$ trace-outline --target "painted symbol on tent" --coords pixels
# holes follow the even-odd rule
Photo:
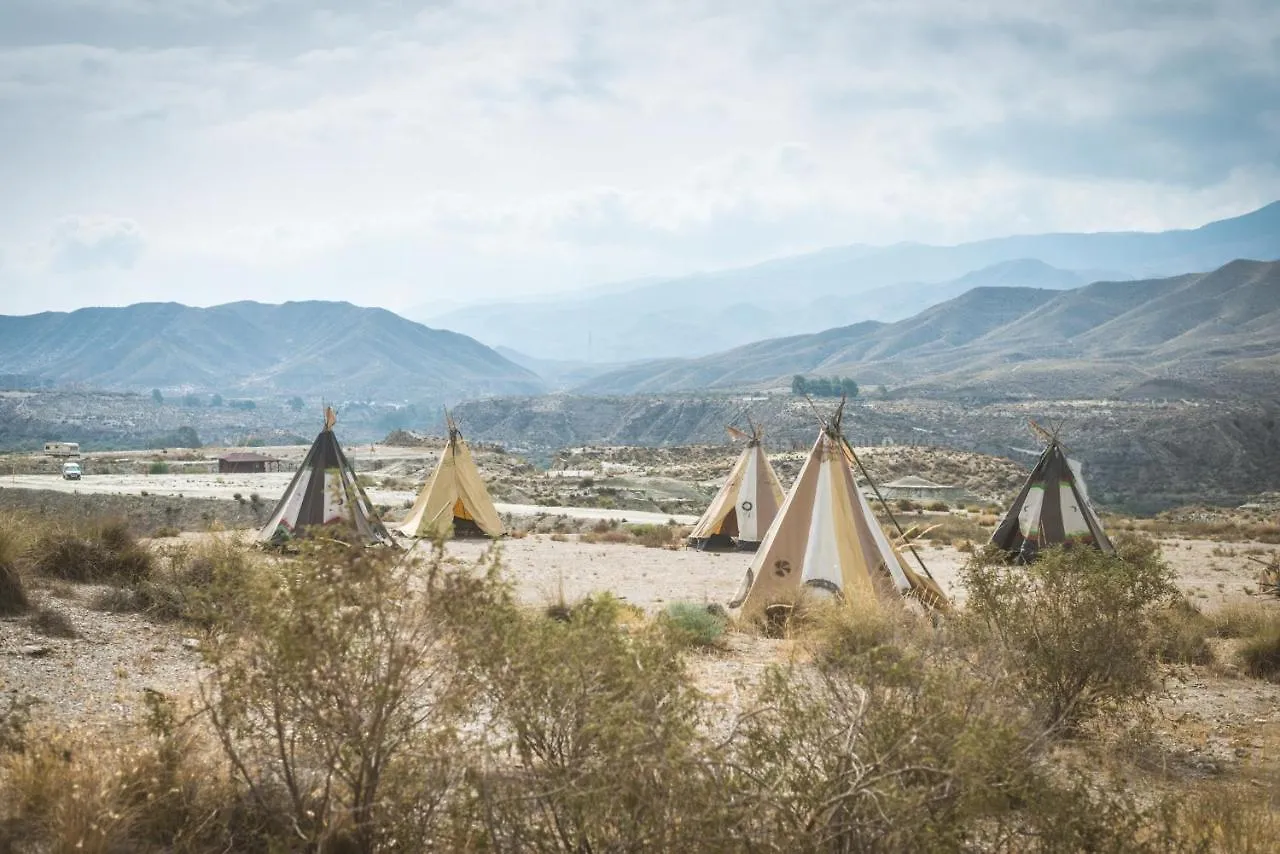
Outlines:
[[[745,512],[750,512],[753,508],[753,503],[748,500],[742,502],[741,509]]]
[[[781,578],[787,576],[792,570],[791,564],[785,560],[779,560],[775,562],[774,567],[775,575]]]

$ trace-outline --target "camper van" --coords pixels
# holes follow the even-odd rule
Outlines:
[[[73,462],[65,462],[62,467],[62,475],[65,480],[80,480],[82,476],[82,471],[79,463]]]
[[[80,449],[78,443],[66,442],[46,442],[44,445],[44,455],[53,456],[68,457],[80,455]]]

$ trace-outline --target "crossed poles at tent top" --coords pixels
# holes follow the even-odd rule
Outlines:
[[[805,398],[813,411],[823,432],[838,442],[846,454],[856,465],[863,478],[871,488],[905,545],[910,551],[928,578],[936,584],[937,582],[897,519],[895,515],[848,440],[842,432],[842,422],[847,396],[843,394],[832,416],[827,418],[818,410],[811,397],[806,394]]]

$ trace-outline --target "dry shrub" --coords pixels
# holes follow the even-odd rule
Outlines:
[[[69,616],[63,611],[47,606],[41,606],[28,618],[28,622],[34,631],[47,637],[64,638],[75,638],[79,635]]]
[[[1173,599],[1167,606],[1153,613],[1153,625],[1156,641],[1156,653],[1158,660],[1164,663],[1206,665],[1214,662],[1214,655],[1207,639],[1214,634],[1214,622],[1200,611],[1196,605],[1184,596]]]
[[[473,623],[480,606],[501,593],[492,571],[482,578],[443,572],[443,550],[438,544],[429,564],[421,565],[393,552],[318,541],[300,543],[299,559],[276,568],[274,585],[254,590],[236,621],[220,620],[202,647],[211,676],[203,688],[203,704],[236,783],[260,812],[281,813],[302,847],[325,849],[340,844],[365,853],[391,846],[412,851],[430,847],[446,799],[461,783],[460,724],[473,696],[472,683],[455,652],[444,615],[467,614],[460,622]]]
[[[699,723],[700,702],[667,633],[659,627],[621,630],[616,599],[594,599],[583,602],[564,623],[542,619],[507,604],[459,624],[473,640],[464,645],[484,686],[481,727],[488,737],[484,763],[475,769],[466,827],[466,849],[549,851],[681,850],[693,840],[703,850],[726,850],[722,840],[729,827],[716,822],[727,807],[715,797]]]
[[[119,520],[92,521],[78,530],[52,530],[41,535],[29,552],[33,571],[45,577],[78,582],[132,584],[145,580],[153,569],[153,555],[135,539],[126,522]]]
[[[30,602],[21,573],[15,563],[0,561],[0,617],[18,615],[26,612],[30,606]]]
[[[1092,548],[1049,548],[1028,566],[1011,565],[991,548],[971,558],[960,573],[967,595],[965,622],[976,638],[992,647],[1016,673],[1024,691],[1037,705],[1048,729],[1069,733],[1088,718],[1150,695],[1156,686],[1157,613],[1175,595],[1170,571],[1153,543],[1131,539],[1118,541],[1118,554],[1109,555]]]
[[[1252,677],[1280,683],[1280,620],[1276,620],[1273,624],[1265,627],[1256,634],[1246,639],[1238,652],[1238,659],[1243,669]]]
[[[26,547],[23,520],[17,517],[8,517],[0,521],[0,617],[18,615],[26,612],[30,603],[19,561]]]
[[[1005,678],[1000,667],[975,667],[924,628],[873,617],[871,621],[850,619],[814,669],[773,668],[766,672],[758,698],[738,724],[740,735],[726,750],[725,795],[739,806],[737,836],[743,850],[930,852],[1160,852],[1171,851],[1160,811],[1144,809],[1117,784],[1097,779],[1092,769],[1049,763],[1042,727],[1023,701],[1020,685]]]

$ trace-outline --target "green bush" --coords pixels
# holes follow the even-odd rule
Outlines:
[[[170,470],[168,463],[161,461],[153,461],[148,467],[147,474],[152,475],[169,474]]]
[[[1109,555],[1090,548],[1048,548],[1029,566],[1011,565],[991,549],[974,556],[960,572],[967,595],[965,616],[976,637],[989,644],[1009,663],[1049,729],[1068,733],[1088,718],[1131,701],[1144,699],[1157,687],[1157,614],[1174,594],[1170,572],[1151,543],[1123,540],[1118,555]]]
[[[728,623],[727,615],[722,607],[715,605],[703,605],[685,602],[678,602],[667,605],[662,614],[662,621],[672,632],[680,644],[696,647],[708,648],[721,646]]]

